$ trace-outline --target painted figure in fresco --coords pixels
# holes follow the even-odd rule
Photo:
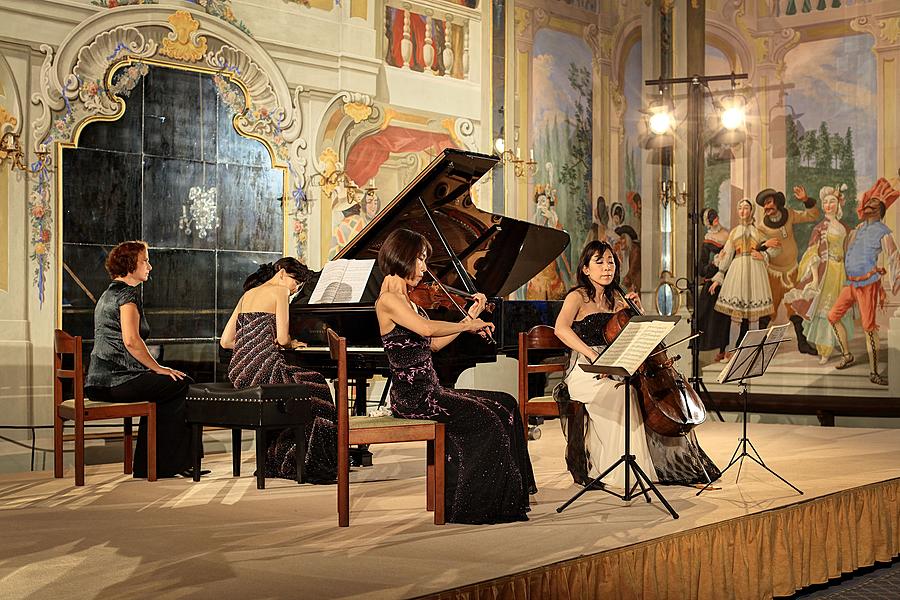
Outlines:
[[[596,203],[589,237],[589,241],[594,240],[605,241],[611,245],[615,243],[616,239],[612,234],[608,226],[609,220],[609,213],[605,198],[602,196],[598,196]]]
[[[568,293],[555,323],[555,333],[572,351],[565,379],[571,401],[584,404],[587,419],[568,418],[562,423],[567,441],[567,464],[575,482],[583,485],[599,475],[619,457],[624,441],[625,430],[624,411],[625,391],[620,383],[608,377],[598,377],[576,366],[595,360],[609,342],[604,337],[604,326],[613,313],[626,307],[625,299],[614,292],[614,284],[619,278],[619,264],[612,247],[603,241],[589,241],[584,248],[577,266],[577,284]],[[700,447],[693,431],[686,436],[662,436],[645,427],[637,393],[632,393],[630,406],[631,450],[644,471],[662,484],[685,484],[706,483],[719,478],[720,471]],[[604,484],[624,488],[624,471],[616,469],[602,480]],[[639,296],[634,292],[628,292],[628,298],[640,305]]]
[[[622,284],[626,290],[639,292],[641,281],[641,268],[640,243],[634,228],[629,225],[621,225],[614,230],[617,236],[613,251],[620,257],[620,266],[622,274]]]
[[[888,385],[888,377],[878,373],[879,340],[876,313],[879,306],[883,309],[886,296],[886,288],[894,295],[900,293],[900,253],[889,229],[882,221],[887,210],[896,200],[900,194],[885,178],[879,178],[875,185],[864,193],[858,202],[857,213],[861,222],[849,235],[845,259],[846,283],[828,314],[828,320],[833,327],[842,356],[837,369],[847,368],[855,363],[855,357],[849,352],[848,333],[843,323],[843,318],[853,305],[858,305],[863,329],[865,333],[870,370],[870,382],[880,385]]]
[[[808,342],[815,345],[821,365],[827,363],[836,350],[840,354],[839,345],[827,316],[838,297],[846,278],[844,263],[846,239],[849,229],[842,222],[844,198],[842,192],[847,186],[832,187],[827,185],[820,190],[820,200],[825,217],[812,231],[808,247],[800,261],[798,271],[799,282],[796,287],[785,294],[784,302],[797,315],[803,318],[803,331]],[[843,316],[840,321],[848,335],[852,335],[852,315],[848,313]]]
[[[774,319],[786,292],[795,287],[798,264],[798,251],[794,229],[794,225],[817,221],[820,217],[821,213],[814,199],[808,197],[803,186],[794,186],[793,190],[795,198],[804,204],[804,210],[786,208],[784,194],[771,188],[764,189],[756,196],[756,204],[762,208],[764,216],[757,226],[764,238],[780,240],[780,252],[771,254],[767,266],[768,276],[772,297],[772,309],[770,317]],[[805,340],[802,326],[803,322],[802,317],[794,313],[788,305],[787,310],[789,319],[793,324],[798,345],[798,350],[802,353],[815,355],[817,350]],[[761,325],[767,326],[768,318]]]
[[[332,258],[358,234],[380,209],[380,201],[374,188],[367,188],[364,192],[354,186],[337,185],[332,192],[332,210],[341,212],[342,218],[334,230],[328,258]]]
[[[771,256],[777,256],[781,243],[778,239],[767,239],[754,224],[752,204],[748,199],[742,199],[738,205],[739,224],[731,231],[723,249],[718,256],[718,269],[709,288],[710,293],[714,293],[721,288],[714,310],[731,317],[729,341],[738,342],[741,320],[746,319],[751,330],[758,328],[760,319],[772,314],[773,300],[766,268]]]
[[[719,297],[719,289],[711,289],[713,278],[718,271],[717,258],[727,242],[729,233],[720,223],[718,212],[714,209],[705,209],[702,216],[703,222],[707,228],[702,247],[700,259],[700,276],[704,278],[703,288],[700,293],[698,300],[698,312],[696,316],[699,330],[703,332],[699,340],[700,350],[719,350],[714,360],[718,362],[723,358],[728,343],[729,317],[713,309]]]
[[[533,300],[554,300],[561,299],[565,294],[565,286],[561,274],[568,271],[564,254],[563,254],[546,267],[528,283],[526,291],[526,299]],[[555,193],[544,185],[537,185],[535,189],[535,223],[540,225],[562,229],[555,207]]]

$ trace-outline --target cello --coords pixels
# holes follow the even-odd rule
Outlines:
[[[684,377],[672,364],[681,357],[668,358],[665,343],[660,343],[639,368],[633,381],[638,389],[646,427],[661,435],[673,437],[687,435],[695,426],[704,422],[706,418],[705,406],[697,393]],[[608,345],[618,336],[633,316],[644,314],[639,307],[627,296],[618,281],[614,281],[611,285],[625,300],[629,307],[612,314],[604,327],[604,337]]]

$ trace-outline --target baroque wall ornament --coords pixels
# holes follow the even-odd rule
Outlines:
[[[241,134],[263,141],[273,152],[275,166],[287,168],[291,201],[287,212],[294,235],[291,247],[300,259],[306,257],[309,207],[304,190],[307,161],[299,99],[302,88],[291,91],[274,61],[253,39],[226,22],[195,9],[174,11],[158,5],[140,5],[121,10],[103,11],[80,23],[54,51],[49,45],[40,46],[44,56],[36,92],[31,99],[38,114],[31,124],[33,162],[29,165],[31,236],[34,283],[43,306],[46,280],[52,268],[53,216],[56,181],[51,150],[59,143],[73,143],[75,134],[86,121],[97,118],[115,119],[121,115],[125,105],[115,98],[126,97],[148,70],[148,64],[199,69],[213,73],[218,93],[228,93],[236,127]],[[162,51],[167,41],[175,44],[181,50]]]
[[[872,35],[876,41],[876,49],[897,45],[900,40],[900,17],[893,17],[882,19],[877,19],[866,16],[862,16],[851,20],[850,25],[852,30]]]
[[[167,18],[173,29],[162,42],[161,54],[179,60],[194,62],[199,61],[207,51],[207,38],[197,34],[200,24],[185,11],[178,11]]]

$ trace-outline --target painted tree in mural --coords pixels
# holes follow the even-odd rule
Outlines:
[[[797,208],[801,207],[790,192],[794,185],[803,185],[810,197],[818,199],[819,190],[826,185],[837,187],[844,183],[847,187],[843,197],[850,199],[857,198],[857,175],[855,165],[852,131],[849,127],[844,135],[830,132],[826,123],[822,122],[817,130],[805,131],[801,123],[792,116],[788,116],[786,126],[787,167],[785,188],[789,206]],[[805,248],[814,223],[795,226],[798,247]],[[848,227],[854,227],[858,222],[856,212],[845,207],[842,220]]]
[[[572,223],[575,231],[570,231],[572,242],[569,249],[573,259],[577,258],[591,224],[591,195],[590,184],[592,177],[592,92],[591,73],[589,69],[570,62],[568,79],[574,91],[574,111],[567,123],[567,143],[563,147],[568,149],[568,156],[561,164],[559,177],[561,184],[565,186],[568,193],[569,205],[572,211]]]

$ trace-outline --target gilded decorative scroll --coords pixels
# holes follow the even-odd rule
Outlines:
[[[187,11],[177,11],[167,19],[174,29],[162,41],[162,46],[160,53],[171,58],[192,62],[198,62],[207,51],[207,38],[196,33],[200,25]]]

